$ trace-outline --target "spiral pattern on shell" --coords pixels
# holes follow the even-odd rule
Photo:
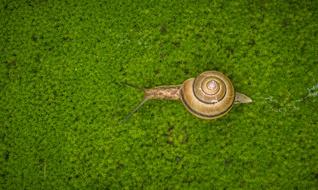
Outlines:
[[[235,98],[235,91],[233,86],[229,78],[222,73],[215,71],[208,71],[201,73],[197,78],[191,78],[185,81],[180,91],[180,98],[183,103],[188,110],[193,114],[198,117],[205,119],[214,119],[222,116],[228,112],[231,108],[234,102]]]

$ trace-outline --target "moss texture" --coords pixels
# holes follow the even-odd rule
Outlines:
[[[53,1],[49,0],[2,0],[0,6],[0,189],[221,189],[314,189],[318,187],[318,11],[318,0],[282,0],[232,1],[225,0],[205,1],[106,1],[84,0]],[[250,96],[255,103],[247,105],[237,105],[224,117],[211,121],[200,120],[190,115],[179,101],[149,101],[125,123],[118,123],[144,97],[141,92],[120,84],[125,81],[143,87],[170,84],[177,84],[206,70],[219,70],[231,78],[237,90]]]

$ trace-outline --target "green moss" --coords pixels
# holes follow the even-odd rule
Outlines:
[[[318,5],[317,1],[200,1],[106,1],[47,1],[1,1],[0,7],[0,189],[214,189],[315,189],[318,185],[318,114],[317,110],[318,58]],[[232,79],[237,90],[252,97],[254,104],[235,106],[228,115],[213,121],[205,121],[192,117],[180,102],[158,101],[149,101],[131,118],[123,124],[117,124],[142,98],[142,93],[119,84],[126,81],[142,87],[149,87],[166,84],[179,84],[186,79],[195,76],[205,70],[220,70]]]

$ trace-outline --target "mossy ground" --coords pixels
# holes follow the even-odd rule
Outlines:
[[[15,1],[2,0],[0,4],[0,154],[0,189],[214,189],[318,189],[318,95],[318,1],[312,0],[277,1],[271,0],[245,1],[121,1],[70,0],[66,1],[37,0]],[[178,84],[190,77],[194,77],[205,70],[219,70],[231,78],[237,90],[248,95],[254,100],[253,104],[235,106],[228,115],[213,121],[200,120],[188,113],[181,103],[172,101],[149,101],[131,118],[123,124],[118,123],[142,98],[142,92],[119,84],[124,81],[144,87],[168,84]]]

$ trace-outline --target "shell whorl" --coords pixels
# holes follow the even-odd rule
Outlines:
[[[234,102],[235,97],[235,93],[234,88],[229,78],[223,74],[219,72],[215,71],[207,71],[202,73],[196,78],[191,78],[185,81],[184,82],[182,87],[180,90],[180,98],[183,103],[188,110],[193,114],[198,117],[205,119],[214,119],[222,116],[228,112],[231,108]]]

